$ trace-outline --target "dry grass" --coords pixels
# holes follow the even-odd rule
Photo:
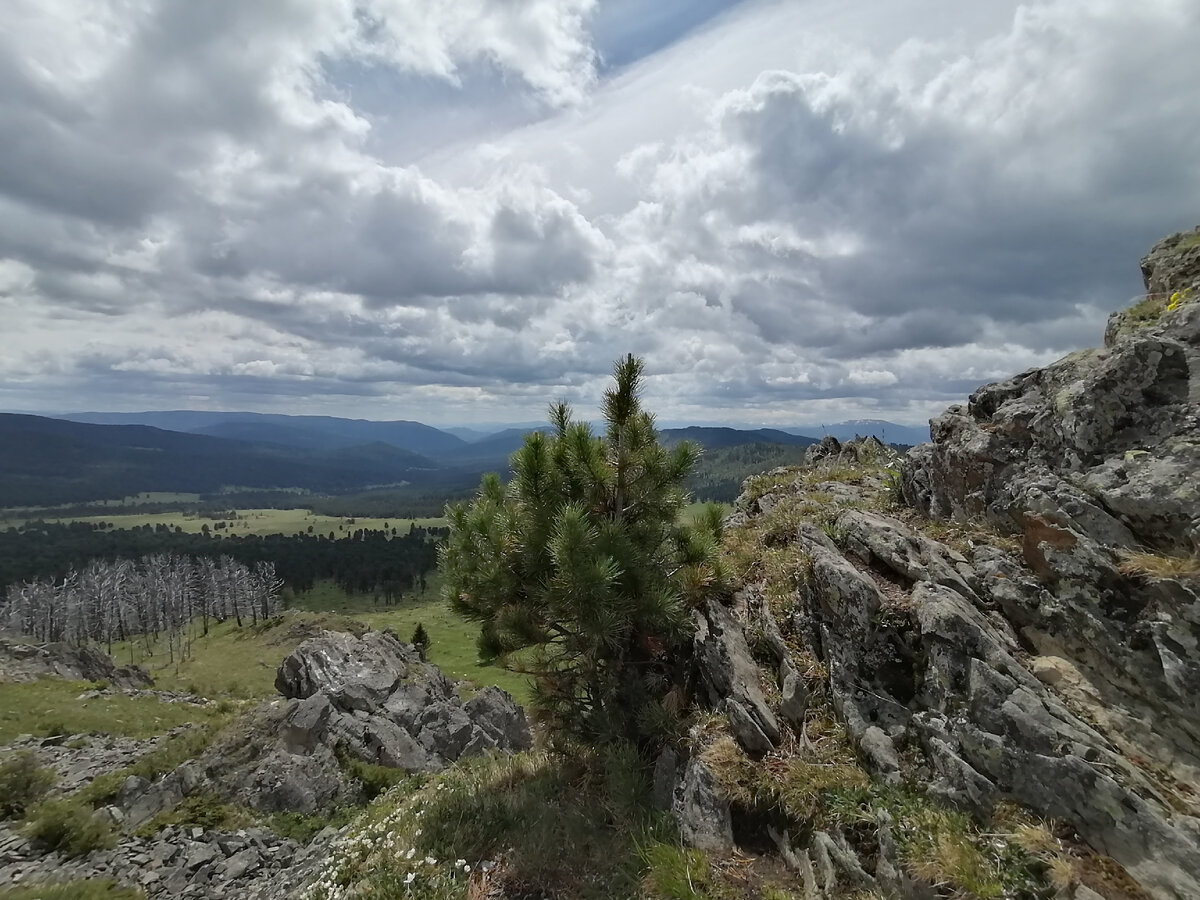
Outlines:
[[[1119,551],[1118,556],[1122,559],[1117,569],[1124,575],[1134,577],[1181,579],[1200,579],[1200,555],[1181,556],[1129,551]]]
[[[969,838],[965,828],[952,814],[935,812],[923,823],[928,830],[928,839],[909,851],[908,867],[913,874],[935,885],[954,887],[956,895],[986,899],[1004,897],[1004,885],[994,865]]]

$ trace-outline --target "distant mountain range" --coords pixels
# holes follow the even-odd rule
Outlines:
[[[439,467],[432,460],[391,444],[377,442],[339,449],[313,449],[243,441],[160,429],[142,425],[98,425],[32,416],[0,414],[0,506],[48,505],[124,497],[145,491],[215,493],[229,486],[263,489],[293,488],[338,492],[409,481]]]
[[[206,411],[165,411],[134,413],[80,413],[61,416],[70,421],[97,424],[143,425],[171,431],[206,435],[243,441],[273,443],[304,449],[336,449],[377,442],[391,445],[422,455],[437,456],[464,448],[468,442],[452,434],[414,421],[375,421],[319,416],[292,416],[275,414],[210,412]]]
[[[537,428],[517,427],[491,433],[461,429],[455,434],[417,422],[399,420],[382,422],[331,417],[197,411],[81,413],[56,418],[0,413],[0,507],[63,504],[115,498],[150,491],[214,494],[229,488],[264,490],[296,488],[317,493],[342,494],[398,485],[470,487],[484,470],[506,470],[509,456],[520,447],[526,434]],[[823,432],[846,438],[869,433],[896,443],[916,443],[920,430],[878,421],[861,421],[821,427],[820,433],[804,434],[797,429],[746,429],[712,426],[661,429],[663,443],[692,440],[710,450],[755,445],[801,448],[816,442]]]

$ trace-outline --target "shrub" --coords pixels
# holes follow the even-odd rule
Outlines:
[[[173,808],[159,815],[138,829],[137,834],[143,837],[151,837],[166,826],[174,825],[186,828],[197,827],[212,831],[226,831],[247,827],[255,823],[255,817],[245,808],[225,803],[217,795],[207,792],[200,792],[186,797]]]
[[[0,763],[0,818],[10,818],[23,815],[27,808],[43,797],[56,780],[55,774],[49,769],[39,766],[35,755],[29,751],[19,751]]]
[[[31,841],[48,851],[59,851],[68,856],[81,856],[97,849],[106,849],[115,845],[116,841],[112,829],[99,819],[89,805],[76,799],[57,799],[47,801],[32,810],[27,818],[26,832]]]
[[[353,807],[338,807],[326,815],[321,814],[279,813],[272,816],[267,824],[279,836],[291,839],[302,844],[306,844],[327,827],[340,828],[350,823],[361,810]]]
[[[343,747],[339,747],[336,754],[339,767],[349,777],[359,782],[365,799],[369,802],[380,796],[394,786],[403,782],[410,781],[415,785],[420,783],[420,777],[399,769],[365,762],[353,756]]]

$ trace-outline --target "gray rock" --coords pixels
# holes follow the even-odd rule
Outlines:
[[[359,638],[344,632],[323,631],[319,635],[304,642],[285,658],[278,669],[275,686],[284,697],[304,699],[322,690],[335,692],[352,684],[349,708],[355,708],[363,697],[378,692],[381,699],[390,692],[390,687],[407,674],[410,665],[422,662],[416,651],[387,632],[369,632]],[[388,690],[380,690],[382,682],[392,679]],[[357,686],[367,686],[360,693]]]
[[[760,757],[771,751],[774,745],[770,738],[763,732],[755,720],[737,700],[731,697],[726,699],[725,706],[727,717],[734,735],[738,742],[747,753],[754,757]]]
[[[467,701],[463,707],[471,721],[479,728],[486,732],[497,745],[516,751],[528,749],[532,746],[532,734],[523,710],[508,693],[497,687],[489,686],[478,692]]]
[[[260,867],[262,862],[260,853],[256,849],[248,848],[235,853],[220,866],[219,870],[223,877],[228,880],[239,879]]]
[[[220,860],[221,855],[218,849],[209,843],[197,841],[192,844],[185,852],[183,867],[189,871],[194,872],[202,867]]]
[[[117,689],[139,689],[151,687],[154,683],[149,674],[138,666],[119,666],[106,654],[97,648],[86,646],[78,647],[63,643],[37,644],[0,637],[0,683],[12,681],[30,681],[41,677],[52,676],[77,681],[104,682]]]
[[[790,671],[784,677],[781,691],[782,697],[780,708],[780,713],[791,726],[799,732],[804,726],[808,705],[809,695],[801,677],[794,671]]]
[[[880,776],[887,783],[898,784],[901,779],[901,766],[893,740],[877,726],[868,726],[858,738],[859,751],[865,759],[869,769]]]
[[[677,787],[672,805],[672,813],[680,827],[681,835],[685,843],[696,848],[717,853],[729,853],[733,848],[732,816],[728,803],[721,799],[715,787],[715,780],[710,770],[700,759],[693,757],[686,764],[681,781]]]
[[[652,777],[652,801],[655,809],[666,811],[671,809],[674,795],[674,791],[679,778],[679,756],[671,747],[663,748],[656,761]]]
[[[742,629],[727,608],[710,600],[702,610],[695,613],[696,631],[694,639],[694,652],[697,666],[711,703],[716,706],[727,698],[734,700],[770,744],[777,744],[780,738],[778,723],[762,692],[759,670],[752,657]]]

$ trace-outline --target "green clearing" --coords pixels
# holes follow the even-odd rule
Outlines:
[[[733,505],[728,503],[721,503],[711,504],[707,502],[694,502],[684,507],[680,514],[680,521],[694,523],[704,508],[710,505],[716,505],[721,507],[723,511],[723,515],[729,515],[733,510]]]
[[[203,708],[181,703],[166,703],[149,696],[128,696],[117,693],[82,700],[80,696],[96,687],[92,683],[49,678],[29,682],[0,683],[0,743],[7,743],[20,734],[46,735],[99,732],[140,738],[158,734],[185,723],[208,720],[220,715],[215,704]]]
[[[280,662],[294,647],[321,628],[345,630],[360,626],[375,629],[392,628],[402,640],[409,641],[418,623],[423,624],[431,640],[428,657],[452,678],[468,680],[479,686],[496,685],[512,693],[522,704],[528,700],[528,682],[524,677],[479,661],[476,645],[478,626],[457,616],[439,597],[439,582],[435,574],[424,593],[391,607],[373,603],[372,595],[349,595],[332,583],[320,582],[313,590],[297,595],[294,608],[283,616],[257,626],[244,625],[241,629],[232,621],[212,625],[207,636],[195,637],[189,658],[171,661],[164,641],[147,647],[143,639],[114,646],[112,656],[119,663],[135,662],[148,670],[161,689],[187,691],[215,699],[246,699],[274,696],[274,674]]]
[[[211,625],[208,635],[195,637],[188,658],[171,660],[164,640],[148,644],[141,639],[113,646],[112,657],[120,664],[133,662],[147,670],[155,680],[156,687],[165,690],[185,691],[211,698],[249,699],[271,696],[274,692],[275,671],[281,661],[298,643],[321,627],[345,628],[346,622],[339,617],[312,615],[305,613],[289,613],[262,625],[238,627],[232,620]]]
[[[174,532],[177,528],[186,533],[201,533],[206,527],[215,535],[267,535],[272,534],[293,535],[309,532],[324,535],[346,536],[359,529],[386,530],[396,529],[398,534],[406,534],[413,523],[420,527],[443,527],[448,523],[444,517],[421,518],[343,517],[316,514],[307,508],[290,509],[235,509],[236,517],[211,516],[190,512],[115,514],[40,519],[48,523],[104,523],[113,529],[130,529],[148,526],[164,525]],[[27,516],[0,519],[0,528],[19,527],[38,518]],[[214,529],[218,522],[228,523],[221,531]]]

